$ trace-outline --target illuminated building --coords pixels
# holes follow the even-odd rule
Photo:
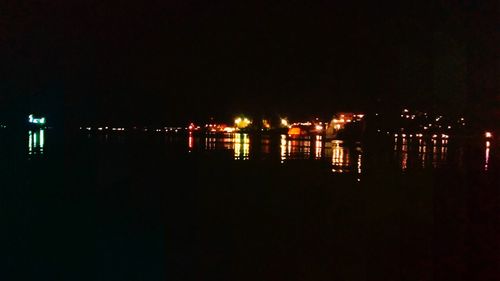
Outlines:
[[[30,128],[31,129],[35,129],[46,128],[47,120],[45,117],[41,117],[37,118],[32,114],[31,113],[28,117],[28,125]]]
[[[231,132],[235,131],[233,127],[229,127],[225,124],[206,124],[204,129],[205,129],[206,132],[213,133],[218,133]]]
[[[45,121],[45,117],[37,118],[34,117],[33,114],[30,114],[28,117],[28,121],[30,124],[41,125],[45,125],[46,119]]]
[[[323,125],[319,122],[313,123],[308,121],[306,122],[300,122],[294,123],[289,126],[288,133],[289,136],[294,137],[302,136],[315,135],[322,134],[323,132]]]
[[[360,127],[354,125],[360,124],[364,117],[364,114],[354,113],[338,113],[333,117],[328,126],[326,130],[326,137],[329,139],[333,139],[339,137],[339,133],[349,128]]]

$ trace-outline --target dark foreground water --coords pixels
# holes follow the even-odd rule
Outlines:
[[[383,136],[361,143],[330,142],[314,137],[308,140],[290,140],[283,136],[269,137],[241,135],[229,135],[224,137],[151,134],[78,135],[69,137],[50,131],[22,133],[0,132],[0,152],[2,243],[0,266],[0,280],[324,280],[499,280],[500,276],[500,145],[495,141],[456,139],[405,139]]]

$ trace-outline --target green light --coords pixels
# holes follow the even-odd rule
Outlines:
[[[45,117],[39,118],[34,118],[33,114],[30,114],[29,117],[29,123],[36,124],[45,124],[46,122],[46,121]]]

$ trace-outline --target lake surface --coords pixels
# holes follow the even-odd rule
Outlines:
[[[362,142],[326,141],[322,136],[312,136],[308,139],[291,139],[286,136],[235,134],[222,135],[147,133],[81,133],[70,136],[51,130],[18,133],[0,131],[1,204],[4,245],[0,270],[1,280],[377,280],[496,280],[500,274],[500,144],[494,140],[475,139],[395,137],[383,134]]]

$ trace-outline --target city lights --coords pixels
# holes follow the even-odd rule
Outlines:
[[[46,122],[46,121],[45,117],[37,118],[35,118],[33,114],[30,114],[28,118],[28,122],[32,124],[44,125]]]
[[[239,129],[243,129],[248,127],[251,123],[251,122],[248,118],[244,117],[239,117],[234,120],[235,126]]]
[[[288,120],[284,118],[281,118],[281,126],[286,127],[290,126],[289,125]]]

